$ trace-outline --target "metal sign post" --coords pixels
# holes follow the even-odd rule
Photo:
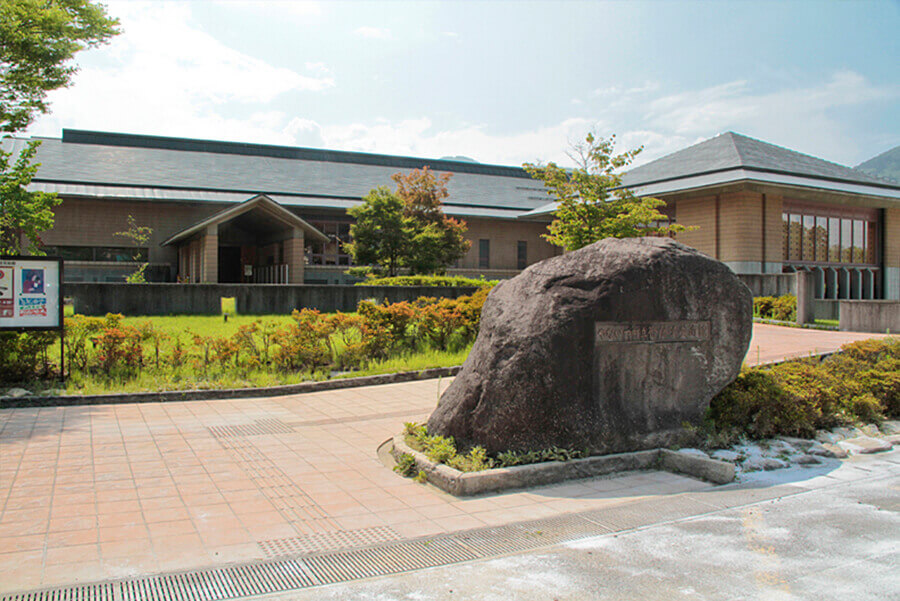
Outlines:
[[[60,377],[65,381],[65,368],[64,345],[65,334],[64,321],[63,260],[58,257],[12,256],[0,255],[0,331],[60,331]]]

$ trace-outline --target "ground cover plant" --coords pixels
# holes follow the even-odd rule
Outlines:
[[[475,446],[462,450],[458,449],[454,438],[428,434],[426,425],[407,421],[404,432],[404,440],[409,447],[426,455],[431,461],[444,464],[463,472],[474,472],[500,467],[509,467],[551,461],[565,461],[586,457],[587,453],[580,450],[553,447],[532,451],[517,452],[510,451],[491,456],[482,446]],[[420,477],[412,456],[405,454],[398,459],[395,471],[409,477]]]
[[[283,385],[311,380],[421,369],[462,364],[478,331],[481,309],[489,289],[483,289],[471,295],[453,299],[420,298],[413,302],[378,304],[372,301],[361,301],[355,313],[323,313],[307,309],[295,311],[290,315],[261,317],[232,315],[226,320],[221,316],[127,317],[111,314],[101,318],[75,315],[66,318],[66,352],[67,392],[88,394],[115,391],[125,392]],[[0,335],[0,381],[8,385],[22,384],[34,389],[36,380],[60,374],[58,343],[55,333]],[[51,381],[37,388],[52,388]]]
[[[453,287],[494,287],[500,280],[488,280],[481,278],[471,278],[459,276],[419,275],[403,275],[391,277],[369,277],[365,280],[354,285],[359,286],[430,286]]]

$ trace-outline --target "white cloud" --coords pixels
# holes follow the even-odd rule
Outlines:
[[[378,118],[372,123],[359,123],[322,125],[306,120],[294,120],[288,127],[291,132],[308,139],[319,139],[323,147],[355,151],[439,158],[445,156],[468,156],[480,162],[508,165],[519,165],[525,162],[537,162],[556,161],[563,164],[569,163],[566,153],[570,143],[579,139],[597,123],[581,118],[566,119],[557,124],[510,134],[493,134],[484,126],[469,126],[456,129],[437,129],[429,118],[422,117],[394,122]]]
[[[386,28],[379,28],[368,26],[363,26],[354,30],[354,34],[362,37],[374,39],[391,39],[392,35],[390,30]]]
[[[189,25],[191,5],[172,3],[126,3],[112,5],[110,12],[121,19],[125,33],[115,38],[110,46],[94,52],[98,60],[86,61],[72,88],[60,90],[50,95],[53,114],[40,118],[30,130],[34,134],[58,135],[62,126],[160,134],[234,139],[238,136],[257,135],[273,127],[276,119],[265,106],[277,97],[291,91],[320,92],[336,85],[326,65],[315,63],[308,66],[306,74],[277,66],[227,47],[212,36]],[[254,110],[246,119],[224,117],[227,107],[251,105]],[[284,143],[291,141],[282,135]]]
[[[311,17],[317,17],[323,13],[322,2],[299,0],[267,0],[264,3],[257,0],[229,0],[216,3],[226,8],[237,8],[257,11],[261,8],[271,10],[281,16],[286,14],[292,16],[307,19]]]
[[[670,133],[687,139],[708,137],[729,130],[735,131],[827,159],[848,164],[854,161],[859,151],[849,142],[854,136],[834,113],[837,108],[861,107],[871,103],[900,97],[900,87],[878,87],[854,71],[838,71],[822,84],[761,92],[752,91],[750,83],[743,79],[698,90],[664,96],[647,103],[645,122],[649,129]]]

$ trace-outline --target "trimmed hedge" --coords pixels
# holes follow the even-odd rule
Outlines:
[[[402,276],[375,278],[369,278],[362,282],[355,284],[358,286],[429,286],[452,287],[494,287],[498,282],[498,280],[486,280],[482,278],[469,278],[458,276],[418,276],[406,275],[408,276]]]

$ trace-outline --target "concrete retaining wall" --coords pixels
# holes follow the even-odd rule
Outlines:
[[[736,274],[750,290],[754,297],[767,296],[780,296],[789,294],[796,295],[796,274],[792,273],[784,274]]]
[[[120,313],[125,315],[214,314],[221,313],[221,297],[232,297],[236,299],[238,314],[288,314],[294,309],[311,308],[325,312],[340,311],[355,311],[359,302],[366,299],[394,302],[411,301],[422,296],[454,298],[472,293],[478,289],[467,287],[405,287],[371,286],[221,284],[186,284],[164,283],[134,284],[116,283],[66,283],[65,296],[73,298],[75,313],[90,315],[103,315],[107,313]]]
[[[900,333],[900,301],[894,300],[854,300],[852,301],[839,301],[840,309],[839,330],[844,331],[883,333]]]
[[[841,301],[829,299],[814,299],[812,302],[812,319],[819,319],[838,320],[840,313],[840,303]]]

